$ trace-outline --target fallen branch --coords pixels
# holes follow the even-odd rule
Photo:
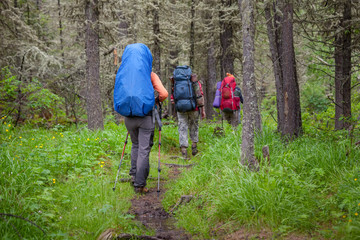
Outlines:
[[[179,164],[167,163],[163,163],[166,165],[170,167],[190,167],[194,165],[198,165],[196,163],[183,165],[184,164]]]
[[[182,195],[180,199],[175,205],[169,212],[172,213],[182,204],[190,202],[193,198],[193,195]]]
[[[11,217],[18,218],[22,220],[24,220],[28,222],[36,227],[42,231],[45,236],[46,234],[46,233],[43,229],[33,222],[26,218],[19,216],[11,214],[4,213],[0,213],[0,216],[6,216]],[[17,232],[17,233],[20,239],[22,239],[22,238],[18,231]],[[1,217],[5,222],[6,220],[6,219],[2,217]],[[16,230],[15,226],[12,227]]]
[[[164,239],[160,238],[144,235],[139,235],[141,236],[130,234],[122,234],[118,235],[116,239],[122,240],[126,240],[129,239],[129,240],[133,239],[146,240],[162,240]]]

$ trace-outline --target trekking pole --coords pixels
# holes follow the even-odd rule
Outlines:
[[[160,165],[160,155],[161,139],[161,127],[159,127],[159,145],[158,149],[159,147],[158,156],[158,184],[157,195],[159,198],[160,188],[160,174],[161,170]]]
[[[159,198],[160,188],[160,174],[161,170],[160,165],[160,156],[161,138],[161,129],[162,125],[161,120],[161,115],[162,109],[160,101],[159,102],[159,109],[158,111],[155,107],[155,116],[158,123],[159,133],[159,141],[158,150],[159,148],[158,155],[158,184],[157,195]]]
[[[127,132],[127,134],[123,149],[121,157],[120,162],[117,173],[116,178],[113,189],[114,192],[115,190],[116,184],[118,180],[118,176],[120,171],[120,169],[122,162],[124,154],[125,149],[127,142],[129,134],[129,132]]]

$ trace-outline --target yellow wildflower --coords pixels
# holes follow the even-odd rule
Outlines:
[[[31,139],[34,140],[34,138]]]
[[[357,181],[357,178],[355,178],[354,181]]]
[[[8,127],[11,127],[11,124],[9,124]]]
[[[38,146],[35,146],[35,148],[38,148]]]
[[[22,139],[21,135],[19,138]]]
[[[52,139],[55,139],[55,136],[53,136]]]
[[[6,133],[7,132],[10,130],[6,129]]]
[[[101,169],[103,166],[104,165],[100,165]]]
[[[358,216],[358,213],[355,213],[355,216]]]
[[[343,218],[346,218],[346,215],[343,215]]]
[[[87,142],[88,141],[91,139],[87,138]]]
[[[51,179],[53,180],[53,182],[54,184],[56,180],[55,179]]]

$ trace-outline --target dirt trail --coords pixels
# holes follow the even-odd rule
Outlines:
[[[165,184],[178,176],[181,172],[181,168],[177,167],[171,167],[169,174],[169,180],[165,181],[166,180],[160,180],[160,192],[158,197],[157,185],[153,188],[149,188],[149,193],[142,195],[136,195],[132,200],[132,206],[130,210],[130,213],[135,215],[136,219],[142,223],[147,229],[155,231],[155,238],[148,238],[142,237],[139,239],[167,239],[171,240],[182,239],[182,240],[191,239],[191,236],[180,229],[177,229],[175,225],[175,219],[168,213],[163,209],[161,202],[163,195],[166,191],[164,187]]]

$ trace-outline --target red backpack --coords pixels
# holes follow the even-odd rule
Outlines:
[[[234,93],[236,85],[235,78],[232,76],[226,76],[222,81],[220,90],[221,92],[221,100],[220,109],[224,112],[232,112],[238,109],[238,105],[234,95]]]

